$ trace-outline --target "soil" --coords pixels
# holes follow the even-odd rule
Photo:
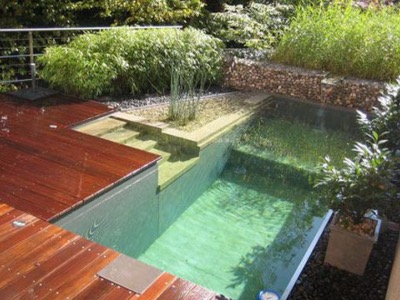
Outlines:
[[[362,223],[354,224],[352,221],[349,217],[340,217],[336,224],[345,229],[351,232],[353,232],[363,236],[366,236],[373,237],[374,235],[376,225],[376,221],[373,220],[369,218],[363,219]]]

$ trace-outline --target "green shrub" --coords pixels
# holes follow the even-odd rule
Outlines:
[[[371,132],[376,132],[386,140],[387,140],[386,145],[391,152],[395,153],[400,150],[400,78],[398,78],[396,84],[386,86],[386,93],[379,97],[379,106],[374,108],[372,118],[360,111],[358,111],[359,116],[358,121],[365,134],[369,134]]]
[[[247,6],[251,4],[249,3],[255,2],[252,0],[204,0],[205,4],[205,9],[210,12],[222,12],[224,9],[224,5],[242,5]]]
[[[54,87],[59,88],[68,93],[78,94],[85,97],[94,97],[105,94],[115,94],[142,93],[155,91],[162,93],[169,89],[171,81],[171,72],[172,66],[178,66],[182,70],[194,73],[207,73],[207,83],[216,82],[221,77],[222,51],[222,42],[197,30],[189,28],[183,30],[169,29],[135,30],[127,28],[104,31],[96,34],[85,34],[75,39],[71,44],[65,46],[49,47],[39,61],[42,65],[41,77],[47,81]]]
[[[400,15],[396,9],[391,7],[384,7],[380,9],[370,7],[365,10],[355,7],[351,3],[345,4],[336,3],[326,6],[322,5],[316,6],[299,7],[289,29],[284,34],[273,56],[274,61],[302,67],[325,70],[337,74],[352,76],[369,79],[382,80],[394,80],[400,73]]]
[[[160,0],[156,1],[152,0],[138,0],[134,1],[118,0],[105,0],[101,1],[95,1],[101,13],[101,17],[108,17],[112,19],[114,24],[153,24],[176,23],[184,23],[191,18],[199,16],[204,5],[201,0]]]
[[[256,3],[252,3],[244,8],[243,5],[230,6],[225,4],[223,12],[211,13],[201,26],[205,27],[207,32],[221,39],[230,47],[246,47],[258,49],[267,49],[272,47],[280,37],[287,26],[291,15],[294,11],[293,7],[284,5],[268,5]]]

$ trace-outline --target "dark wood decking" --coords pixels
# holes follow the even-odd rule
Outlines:
[[[128,147],[71,130],[71,126],[109,113],[110,109],[99,103],[91,101],[84,101],[62,95],[52,96],[43,100],[30,101],[24,100],[5,94],[0,94],[0,201],[44,220],[51,220],[78,205],[84,202],[127,177],[138,172],[157,161],[158,157],[150,153]]]
[[[83,238],[61,228],[4,204],[0,204],[0,299],[119,299],[187,300],[205,299],[203,300],[218,299],[215,293],[165,272],[141,295],[117,285],[96,275],[104,267],[119,256],[117,252]],[[27,224],[20,228],[13,225],[14,221],[22,221]]]
[[[105,106],[92,101],[82,101],[62,95],[52,96],[43,101],[26,101],[0,93],[0,299],[146,299],[175,300],[218,299],[215,293],[165,272],[141,295],[98,276],[98,272],[118,257],[119,253],[77,235],[47,222],[78,205],[117,183],[157,162],[158,156],[74,131],[70,127],[84,121],[104,115],[111,111]],[[27,224],[19,228],[14,221]]]

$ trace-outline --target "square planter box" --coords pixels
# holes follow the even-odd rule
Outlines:
[[[377,219],[372,219],[377,222],[375,229],[374,236],[372,237],[359,235],[359,234],[349,231],[337,225],[336,226],[337,215],[335,215],[331,222],[328,245],[324,262],[327,264],[358,275],[363,275],[365,269],[369,259],[373,246],[377,241],[381,224],[381,220]]]

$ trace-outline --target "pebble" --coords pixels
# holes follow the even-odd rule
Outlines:
[[[169,95],[146,94],[141,96],[133,97],[128,96],[122,97],[114,97],[106,96],[96,99],[97,101],[105,104],[111,108],[120,110],[125,111],[137,108],[155,106],[163,104],[168,103],[170,99]],[[219,87],[212,87],[203,94],[204,97],[227,93],[233,91],[232,89]]]
[[[365,272],[363,276],[358,276],[338,269],[334,267],[328,266],[323,263],[328,240],[328,231],[326,230],[315,248],[301,275],[301,279],[297,281],[288,299],[291,300],[315,299],[354,300],[376,300],[385,299],[386,292],[389,280],[399,233],[395,231],[388,231],[380,235],[377,243],[374,247],[368,264]]]

